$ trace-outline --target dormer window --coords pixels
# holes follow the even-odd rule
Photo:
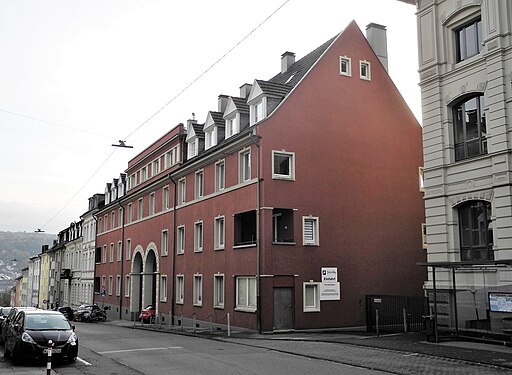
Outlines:
[[[238,133],[239,133],[238,119],[235,113],[235,116],[226,120],[225,131],[225,138],[228,138]]]
[[[251,109],[253,121],[252,123],[256,123],[260,121],[264,118],[264,113],[263,100],[260,101],[251,106]]]
[[[213,126],[206,130],[205,131],[205,148],[208,149],[216,145],[217,143],[217,127]]]
[[[188,144],[188,153],[187,155],[189,159],[198,155],[198,139],[196,138],[194,139],[189,141]]]

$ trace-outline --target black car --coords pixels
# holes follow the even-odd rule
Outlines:
[[[9,326],[19,311],[24,310],[36,310],[36,308],[34,307],[12,307],[9,312],[7,316],[3,319],[0,325],[0,343],[2,343],[5,341],[5,337],[7,333]]]
[[[60,312],[70,321],[72,321],[74,316],[74,312],[76,312],[70,307],[59,307],[55,310]]]
[[[95,305],[82,305],[75,311],[74,316],[74,321],[83,321],[87,322],[96,321],[106,321],[107,317],[105,310],[100,309],[98,305],[94,304]]]
[[[46,359],[48,354],[48,343],[50,339],[53,342],[52,351],[52,358],[62,359],[70,363],[75,362],[78,355],[78,337],[74,331],[74,327],[70,323],[60,312],[44,310],[22,310],[15,317],[10,325],[5,339],[4,350],[4,356],[8,358],[11,357],[14,364],[19,364],[22,360],[39,359]]]

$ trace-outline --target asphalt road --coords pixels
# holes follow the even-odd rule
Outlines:
[[[111,374],[135,375],[144,374],[148,375],[177,374],[181,375],[196,374],[221,374],[225,375],[236,374],[342,374],[346,375],[383,374],[383,372],[300,356],[249,346],[194,337],[142,330],[138,330],[100,323],[75,323],[80,345],[78,362],[72,365],[58,364],[53,365],[54,372],[61,375],[94,374],[106,375]],[[6,358],[0,357],[0,373],[22,373],[26,370],[44,374],[44,367],[38,364],[15,368]]]

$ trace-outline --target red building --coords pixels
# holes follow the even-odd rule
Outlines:
[[[129,162],[127,172],[127,191],[119,196],[114,191],[98,215],[95,301],[112,306],[111,318],[132,319],[145,305],[153,305],[159,318],[165,322],[173,316],[175,325],[193,321],[227,325],[228,314],[232,325],[262,331],[365,325],[365,295],[371,294],[421,295],[425,272],[415,264],[424,259],[421,226],[424,220],[423,198],[419,186],[418,170],[422,163],[421,128],[388,75],[386,50],[372,41],[385,40],[385,27],[371,24],[368,30],[370,44],[354,22],[340,34],[297,61],[293,53],[282,54],[281,72],[267,81],[257,80],[240,88],[240,97],[219,96],[219,109],[208,113],[204,125],[190,119],[185,127],[180,124]]]

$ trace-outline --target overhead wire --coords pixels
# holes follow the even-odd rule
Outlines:
[[[126,140],[148,123],[156,116],[191,87],[235,49],[247,39],[270,19],[287,4],[290,0],[286,0],[279,6],[262,21],[232,47],[194,79],[184,88],[150,116],[126,136],[122,140]],[[113,155],[116,150],[116,149],[107,157],[90,177],[86,181],[74,195],[67,201],[65,205],[54,214],[41,228],[43,228],[56,218],[78,195]]]

